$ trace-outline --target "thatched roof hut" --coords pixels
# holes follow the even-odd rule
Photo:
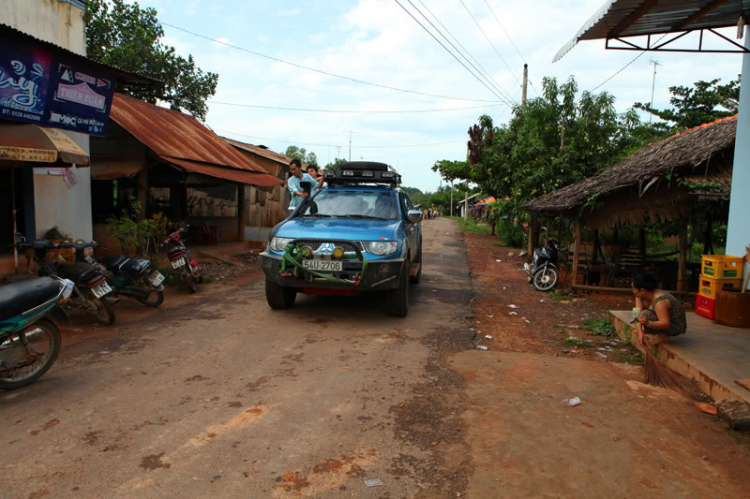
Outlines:
[[[737,119],[735,115],[682,132],[663,140],[647,145],[632,155],[597,175],[539,197],[523,205],[523,209],[536,214],[567,215],[573,218],[581,217],[585,225],[592,228],[603,228],[623,224],[636,225],[648,220],[656,222],[672,220],[682,217],[696,200],[727,200],[730,189]]]

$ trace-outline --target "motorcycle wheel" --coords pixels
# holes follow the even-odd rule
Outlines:
[[[96,298],[93,300],[97,307],[97,312],[95,315],[97,322],[104,325],[112,325],[115,321],[115,314],[113,305],[109,301],[105,299],[98,299]]]
[[[47,350],[39,361],[23,367],[11,370],[10,374],[0,370],[0,390],[10,390],[20,388],[31,384],[44,374],[52,365],[59,354],[61,341],[59,329],[50,320],[42,319],[23,331],[7,337],[0,344],[0,360],[2,360],[4,349],[23,348],[20,338],[20,334],[26,335],[31,346],[40,343],[37,339],[45,338],[49,345]],[[37,332],[42,333],[33,338],[28,338],[30,334]],[[18,344],[13,346],[13,339],[19,336]],[[24,369],[22,373],[17,372]]]
[[[558,273],[556,269],[551,267],[542,267],[533,275],[533,286],[539,291],[544,292],[548,292],[555,288],[558,282]]]
[[[136,300],[149,307],[159,307],[163,303],[164,299],[164,291],[151,291],[145,296],[136,297]]]
[[[195,281],[192,276],[188,273],[187,273],[183,275],[183,281],[190,293],[193,294],[197,292],[197,286]]]

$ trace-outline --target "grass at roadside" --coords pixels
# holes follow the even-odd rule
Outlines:
[[[476,234],[481,234],[485,235],[490,234],[490,226],[483,224],[479,224],[471,217],[465,220],[461,217],[444,217],[452,220],[457,221],[463,231]]]

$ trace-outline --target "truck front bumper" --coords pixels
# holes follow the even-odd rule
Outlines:
[[[400,275],[404,266],[405,258],[369,261],[363,275],[362,271],[363,263],[359,260],[343,260],[343,272],[330,274],[335,277],[353,281],[359,278],[359,284],[347,283],[336,283],[316,276],[303,269],[295,269],[293,265],[287,263],[283,274],[281,270],[282,258],[267,251],[260,254],[261,266],[267,278],[279,285],[284,287],[305,288],[337,289],[359,291],[378,291],[398,288]]]

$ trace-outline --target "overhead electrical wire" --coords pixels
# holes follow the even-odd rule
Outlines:
[[[254,104],[247,104],[217,101],[211,100],[208,104],[214,104],[241,107],[262,109],[286,111],[321,113],[361,114],[394,114],[427,113],[450,112],[470,110],[483,109],[502,106],[500,103],[489,105],[455,108],[423,109],[379,110],[367,110],[363,109],[359,110],[329,109],[303,108],[273,106]]]
[[[417,0],[427,11],[435,20],[461,48],[483,72],[485,76],[491,80],[495,83],[497,87],[502,88],[499,84],[489,73],[465,47],[439,19],[429,8],[422,0]],[[503,90],[507,96],[509,92]],[[513,99],[512,101],[515,105],[516,102]]]
[[[620,69],[602,82],[591,90],[590,89],[590,93],[595,91],[604,85],[624,71],[627,68],[646,53],[646,51],[642,51],[635,57],[626,64]],[[667,36],[667,34],[665,34],[654,43],[658,44],[661,40]]]
[[[398,0],[394,0],[406,13],[446,51],[487,89],[500,100],[504,99],[497,91],[493,89],[473,72],[451,51],[428,29],[404,6]],[[505,104],[511,106],[507,102]]]
[[[520,51],[514,42],[512,38],[505,28],[488,1],[489,0],[483,0],[492,15],[501,29],[508,39],[518,55],[525,64],[528,64],[525,58]],[[528,81],[537,95],[539,96],[539,93],[536,89],[531,80]]]
[[[432,27],[437,33],[441,35],[452,48],[488,83],[496,90],[512,105],[513,103],[508,92],[505,91],[491,76],[483,74],[481,70],[476,67],[451,41],[411,0],[407,0],[412,6]],[[421,0],[417,0],[452,38],[463,48],[464,52],[469,53],[460,43],[429,9]],[[477,63],[477,65],[482,66]]]
[[[463,0],[459,0],[462,5],[469,15],[477,27],[483,35],[493,49],[519,85],[521,84],[519,79],[503,57],[497,49],[494,44],[482,28],[474,16],[468,8]]]
[[[313,72],[365,85],[411,94],[435,98],[476,102],[499,102],[491,100],[449,96],[401,88],[383,84],[368,81],[348,76],[342,75],[292,62],[258,52],[217,39],[188,30],[166,22],[162,22],[161,24],[194,36],[263,58]]]
[[[346,147],[342,145],[327,143],[320,143],[304,142],[295,140],[263,137],[249,135],[226,130],[217,130],[215,131],[222,133],[243,137],[263,140],[273,142],[279,142],[293,144],[318,146],[333,147]],[[464,144],[465,140],[459,141],[447,141],[430,143],[412,144],[399,144],[361,145],[353,144],[352,149],[361,148],[400,148],[423,147],[453,144],[459,143]]]

